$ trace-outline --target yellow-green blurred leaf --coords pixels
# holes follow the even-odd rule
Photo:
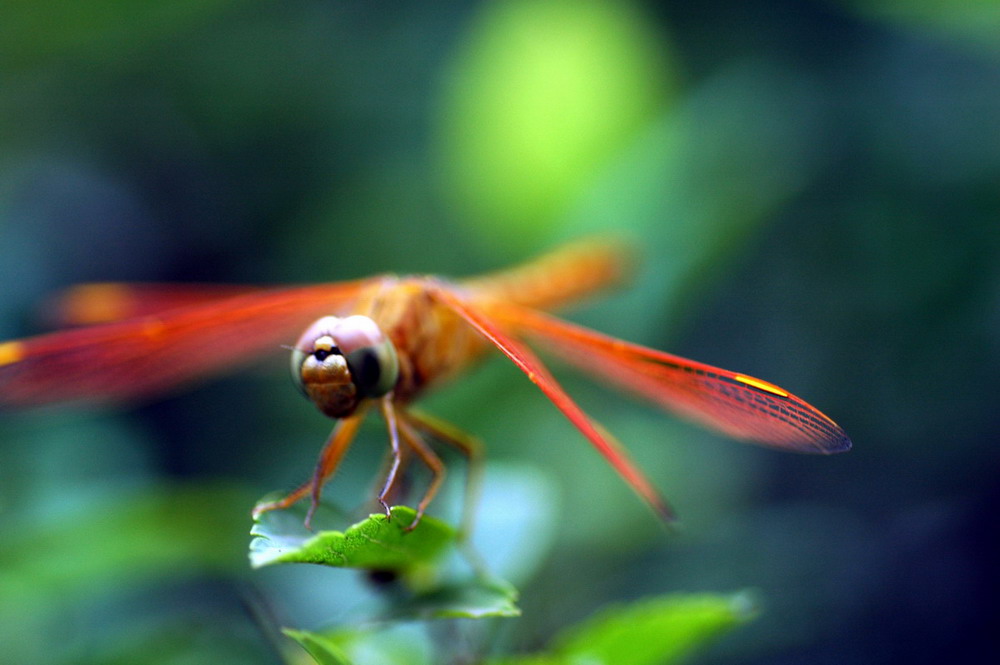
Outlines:
[[[710,594],[673,594],[644,600],[627,605],[608,608],[554,638],[550,651],[521,658],[494,661],[494,665],[565,665],[586,663],[590,665],[667,665],[680,662],[701,646],[725,632],[753,618],[755,614],[753,603],[746,593],[728,595]]]
[[[285,635],[294,640],[320,665],[352,665],[350,661],[339,646],[332,640],[308,631],[301,631],[287,628],[282,631]]]
[[[547,0],[542,2],[510,0],[487,4],[455,58],[443,100],[440,146],[448,194],[456,203],[462,218],[482,229],[484,223],[496,238],[512,246],[536,243],[590,182],[603,164],[632,141],[639,130],[665,109],[669,100],[671,62],[663,39],[651,26],[649,19],[628,3],[593,0]]]

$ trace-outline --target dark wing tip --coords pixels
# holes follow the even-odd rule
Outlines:
[[[823,454],[834,454],[850,451],[853,445],[852,441],[842,429],[838,426],[835,430],[831,432],[821,440],[817,442],[817,448],[816,452]]]
[[[831,444],[826,451],[831,454],[836,453],[846,452],[852,449],[853,443],[851,439],[845,433],[841,432],[840,436],[835,440]]]

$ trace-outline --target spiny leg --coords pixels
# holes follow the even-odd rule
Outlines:
[[[391,510],[386,500],[395,484],[403,461],[399,439],[399,429],[396,416],[395,406],[390,392],[382,398],[380,405],[386,424],[390,440],[391,463],[382,489],[377,497],[379,502],[385,511],[387,518],[391,518]]]
[[[419,504],[413,521],[405,530],[412,531],[420,522],[426,509],[436,494],[445,477],[445,466],[441,460],[426,443],[404,415],[398,421],[399,431],[406,443],[427,466],[432,474],[432,479]]]
[[[385,498],[386,503],[393,505],[399,504],[403,495],[407,488],[408,468],[412,460],[412,455],[408,453],[407,447],[401,445],[400,452],[401,459],[396,474],[396,478],[388,488]],[[383,485],[395,461],[395,455],[390,449],[386,454],[382,462],[381,471],[377,477],[378,481],[376,488]],[[375,494],[374,488],[371,494]]]
[[[408,410],[405,415],[407,420],[414,426],[436,439],[455,448],[467,458],[465,497],[462,509],[461,526],[461,533],[463,537],[471,536],[474,518],[482,486],[485,447],[480,439],[469,434],[449,423],[428,414],[414,410]]]
[[[309,529],[312,517],[318,505],[323,483],[332,475],[352,442],[361,423],[364,419],[365,414],[363,410],[338,422],[328,438],[322,450],[312,478],[282,499],[272,502],[256,505],[252,513],[255,519],[265,512],[278,509],[286,509],[310,493],[313,500],[305,518],[305,526]]]

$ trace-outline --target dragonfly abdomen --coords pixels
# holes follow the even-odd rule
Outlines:
[[[629,247],[621,239],[611,238],[592,238],[572,244],[544,255],[528,263],[510,269],[463,281],[462,285],[478,299],[499,301],[537,309],[549,310],[581,299],[622,281],[627,276],[634,261]]]

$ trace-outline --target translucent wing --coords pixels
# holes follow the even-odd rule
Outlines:
[[[488,312],[506,328],[524,335],[575,367],[647,398],[659,405],[719,432],[754,443],[803,452],[834,453],[849,450],[852,441],[833,420],[805,401],[768,382],[613,338],[533,310],[501,303],[489,303]]]
[[[121,283],[108,282],[82,284],[70,287],[45,303],[40,311],[45,322],[53,327],[64,327],[105,323],[150,315],[159,315],[169,310],[196,305],[211,304],[236,296],[264,292],[266,288],[257,286],[216,284]]]
[[[675,519],[667,503],[630,459],[617,441],[597,423],[591,420],[566,393],[535,354],[491,319],[484,311],[445,287],[439,287],[431,291],[433,296],[467,322],[504,354],[535,383],[553,403],[611,464],[634,490],[664,519],[668,521]]]
[[[175,287],[158,287],[163,297],[132,310],[142,316],[0,343],[0,407],[19,407],[73,400],[116,401],[158,393],[197,378],[226,372],[293,340],[310,321],[320,316],[345,310],[364,288],[378,282],[380,277],[358,281],[278,289],[266,289],[207,300],[189,295],[173,299],[175,306],[157,314],[149,304],[164,305],[167,292],[183,293]]]

